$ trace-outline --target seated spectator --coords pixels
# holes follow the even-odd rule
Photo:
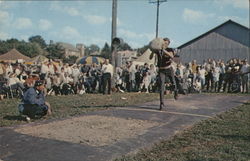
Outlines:
[[[16,77],[18,76],[14,73],[10,74],[8,81],[7,79],[7,84],[11,91],[12,90],[18,90],[20,98],[23,94],[23,91],[25,87],[24,86],[21,81]]]
[[[18,108],[20,113],[24,115],[27,115],[26,120],[29,121],[31,117],[32,118],[35,118],[36,116],[41,117],[47,115],[51,115],[51,108],[49,103],[47,102],[45,102],[44,90],[44,86],[42,82],[43,81],[38,80],[37,82],[36,80],[34,87],[29,88],[24,94],[24,96],[21,104],[19,104]]]

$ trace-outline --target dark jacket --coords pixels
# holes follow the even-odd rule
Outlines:
[[[23,102],[24,104],[28,104],[39,105],[40,106],[45,104],[45,97],[43,92],[40,92],[34,88],[29,88],[24,94],[23,98]]]

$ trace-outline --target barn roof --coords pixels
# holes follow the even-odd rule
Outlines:
[[[213,32],[219,32],[217,33],[224,35],[222,36],[228,37],[246,46],[250,47],[249,42],[249,35],[250,31],[249,28],[238,23],[231,20],[229,20],[216,27],[197,37],[185,43],[178,47],[178,49],[180,49],[187,46],[200,39],[208,35]],[[242,38],[230,37],[228,33],[224,33],[218,30],[220,29],[229,24],[232,24],[237,26],[243,30],[247,31],[246,32],[245,36],[248,36],[248,40],[246,41],[242,40]]]

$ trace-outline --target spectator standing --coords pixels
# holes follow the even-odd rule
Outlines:
[[[105,61],[102,67],[103,79],[103,94],[107,93],[106,92],[106,87],[108,87],[108,94],[111,94],[111,79],[113,75],[113,70],[114,70],[112,65],[109,63],[109,59],[105,59]]]
[[[241,68],[241,69],[240,73],[241,72],[242,88],[242,93],[248,93],[249,87],[248,85],[249,79],[250,65],[248,63],[246,59],[244,61],[243,59],[243,64]]]

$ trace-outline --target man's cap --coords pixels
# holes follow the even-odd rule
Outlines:
[[[35,85],[35,87],[43,85],[43,82],[41,80],[37,80],[35,83],[34,87]]]

